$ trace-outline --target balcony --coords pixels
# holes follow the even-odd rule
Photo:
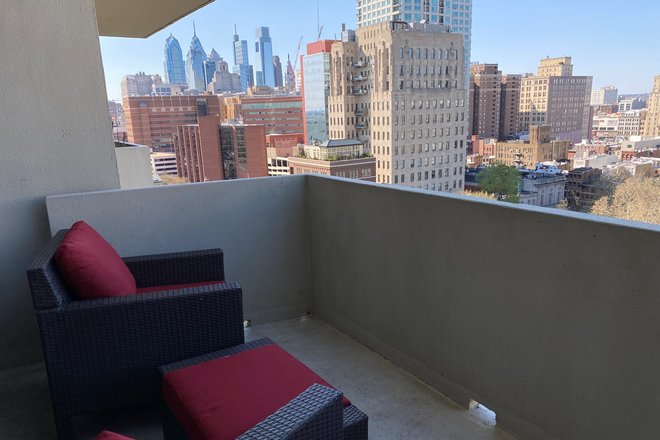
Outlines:
[[[132,8],[108,1],[71,0],[64,2],[9,2],[8,17],[0,28],[3,45],[3,81],[22,93],[8,93],[0,101],[0,139],[7,140],[6,159],[0,163],[0,296],[0,439],[37,440],[54,438],[53,422],[38,330],[24,270],[53,232],[85,218],[125,256],[219,247],[225,250],[227,277],[243,284],[245,318],[252,322],[247,339],[269,336],[342,390],[369,416],[372,439],[513,439],[503,428],[526,440],[660,439],[660,428],[652,416],[660,410],[657,342],[660,331],[658,227],[541,208],[507,205],[493,201],[315,175],[302,175],[120,190],[121,180],[109,120],[98,35],[147,35],[201,5],[205,0],[179,0],[155,10],[147,0]],[[162,438],[155,408],[145,407],[83,417],[77,423],[79,438],[88,440],[107,427],[141,440]],[[123,26],[136,22],[140,27],[105,32],[104,25]],[[467,410],[472,399],[495,411],[496,416],[482,408]],[[102,16],[104,9],[118,15],[119,20]],[[49,54],[49,69],[43,69],[43,53]],[[61,84],[76,84],[76,95]],[[313,318],[301,321],[300,315],[310,311]],[[78,68],[83,57],[87,68]]]
[[[364,123],[357,123],[356,125],[355,123],[355,128],[358,129],[363,129],[365,127]]]
[[[435,438],[514,439],[502,427],[525,439],[583,439],[658,438],[659,428],[647,415],[657,407],[659,353],[654,349],[660,327],[656,319],[660,305],[654,292],[658,282],[656,248],[660,227],[419,190],[413,190],[314,175],[291,176],[54,196],[46,198],[51,233],[82,218],[95,225],[123,256],[221,246],[225,251],[227,277],[243,284],[245,315],[255,325],[247,331],[249,340],[268,335],[342,390],[370,416],[371,438]],[[13,422],[0,426],[0,438],[49,438],[52,434],[44,369],[39,364],[2,374],[0,395],[19,404],[0,399]],[[101,428],[117,428],[138,438],[157,438],[160,434],[155,410],[146,408],[144,417],[128,412],[81,419],[81,438],[90,438]],[[565,246],[546,246],[524,257],[530,242],[566,243],[581,252],[567,252]],[[467,410],[472,399],[496,412]],[[290,319],[310,310],[313,319]],[[623,260],[634,264],[611,264]]]
[[[364,111],[360,109],[361,110],[355,110],[354,112],[355,116],[362,116],[364,115]]]

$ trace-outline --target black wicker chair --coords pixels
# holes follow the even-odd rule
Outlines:
[[[261,439],[296,440],[300,439],[319,440],[331,439],[346,440],[368,440],[368,416],[353,405],[344,408],[342,404],[341,393],[316,383],[288,404],[238,438],[242,439]],[[264,338],[164,366],[159,368],[161,376],[174,371],[275,343],[268,338]],[[187,433],[167,404],[162,401],[163,431],[165,440],[191,440]],[[338,424],[336,421],[337,413],[339,417]],[[328,408],[332,400],[332,409]]]
[[[75,440],[72,416],[159,400],[162,394],[157,367],[244,343],[242,293],[239,283],[230,283],[93,300],[76,300],[67,284],[59,274],[54,262],[54,254],[67,230],[61,230],[30,264],[27,272],[41,336],[58,440]],[[219,249],[201,251],[125,258],[125,262],[135,278],[138,287],[162,286],[224,280],[223,252]]]

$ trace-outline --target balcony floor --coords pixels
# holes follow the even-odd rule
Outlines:
[[[506,440],[515,440],[514,436],[495,426],[494,413],[480,407],[470,411],[460,406],[350,337],[322,321],[312,318],[304,320],[289,320],[264,324],[247,329],[246,340],[269,337],[348,396],[353,403],[370,417],[369,426],[370,438],[380,440],[397,439]],[[0,439],[43,440],[55,438],[45,370],[42,364],[0,372]],[[139,440],[161,440],[162,433],[156,408],[151,405],[81,418],[76,421],[79,439],[92,439],[101,429],[109,429]]]

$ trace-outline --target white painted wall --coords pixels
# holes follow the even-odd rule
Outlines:
[[[128,147],[123,147],[115,148],[117,161],[117,165],[121,189],[148,187],[154,186],[153,181],[152,167],[149,147],[141,145],[136,145]]]
[[[475,399],[496,412],[499,423],[524,439],[607,440],[660,438],[660,426],[648,415],[660,412],[660,352],[657,348],[660,335],[660,280],[659,227],[533,207],[522,207],[476,198],[407,190],[308,174],[314,313],[359,339],[378,352],[467,407],[469,399]],[[539,252],[531,243],[551,243]]]
[[[82,219],[98,230],[116,249],[121,256],[128,256],[185,251],[220,247],[224,251],[226,280],[239,282],[243,288],[245,318],[256,323],[294,317],[311,309],[311,282],[309,276],[309,248],[305,175],[187,184],[64,196],[48,197],[47,202],[52,234]]]
[[[0,150],[3,156],[0,169],[0,369],[37,361],[42,357],[36,322],[25,271],[32,259],[50,237],[44,196],[54,194],[118,188],[119,184],[93,1],[85,0],[16,0],[2,3],[0,18],[0,74],[3,84],[0,94]]]

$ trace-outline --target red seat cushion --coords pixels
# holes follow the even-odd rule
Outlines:
[[[212,285],[219,284],[225,284],[225,281],[213,281],[211,282],[204,282],[184,284],[173,285],[159,286],[147,287],[137,288],[137,293],[144,293],[164,291],[175,290]]]
[[[104,431],[96,437],[95,440],[134,440],[132,439],[124,436],[108,431]]]
[[[74,224],[64,237],[55,254],[55,262],[62,276],[72,288],[76,296],[81,299],[91,299],[122,296],[137,293],[135,280],[128,268],[114,249],[101,235],[85,222],[79,221]]]
[[[233,440],[284,406],[312,385],[316,383],[331,387],[328,383],[303,364],[277,345],[269,345],[185,368],[166,374],[163,379],[163,395],[169,406],[192,440]],[[350,405],[350,401],[344,397],[344,406]]]

